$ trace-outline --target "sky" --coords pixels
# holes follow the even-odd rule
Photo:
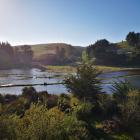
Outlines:
[[[127,33],[131,31],[140,32],[140,0],[0,0],[0,41],[7,41],[13,45],[28,44],[53,43],[62,43],[60,42],[76,45],[86,46],[93,43],[97,40],[105,38],[111,42],[118,42],[124,40]]]

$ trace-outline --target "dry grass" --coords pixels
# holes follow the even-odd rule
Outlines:
[[[45,66],[48,72],[52,72],[63,73],[75,73],[76,72],[76,68],[71,66],[55,66],[47,65]]]

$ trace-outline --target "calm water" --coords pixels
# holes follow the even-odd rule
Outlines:
[[[29,69],[24,70],[14,69],[12,70],[0,70],[0,85],[15,84],[41,84],[46,82],[49,83],[53,83],[60,82],[64,79],[62,77],[48,78],[46,77],[57,75],[59,74],[55,73],[41,72],[41,71],[37,69],[33,69],[29,70]],[[110,86],[111,88],[113,82],[117,80],[124,80],[124,76],[123,78],[122,76],[130,74],[134,74],[136,72],[110,72],[112,73],[108,73],[100,75],[100,78],[104,79],[101,81],[106,84],[103,84],[102,86],[104,91],[111,93]],[[49,93],[54,94],[66,93],[67,91],[64,85],[54,85],[52,86],[35,86],[36,90],[39,91],[43,91],[47,90]],[[5,88],[0,88],[0,93],[5,94],[9,93],[10,94],[21,94],[22,90],[23,87],[7,87]],[[140,86],[140,73],[138,73],[138,74],[134,76],[134,75],[126,77],[125,79],[126,79],[132,83],[135,87],[139,88]],[[61,74],[64,75],[66,74]]]
[[[117,82],[126,80],[130,82],[134,87],[140,89],[140,70],[139,72],[133,71],[121,71],[119,72],[112,72],[103,74],[99,77],[103,78],[102,82],[106,84],[104,84],[102,85],[103,91],[108,92],[106,93],[111,93],[112,91],[111,92],[112,84],[115,82]]]

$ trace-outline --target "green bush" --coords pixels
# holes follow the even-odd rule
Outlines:
[[[11,115],[16,113],[16,114],[21,116],[24,115],[25,110],[29,108],[30,106],[27,99],[23,97],[19,97],[18,99],[8,104],[3,105],[2,114],[11,114]]]
[[[58,98],[58,96],[54,95],[49,95],[46,100],[46,105],[48,109],[53,108],[53,107],[57,106]]]
[[[69,91],[73,94],[73,95],[81,100],[95,101],[96,99],[96,95],[100,93],[101,93],[100,80],[97,78],[100,73],[92,64],[86,63],[84,63],[77,68],[77,72],[76,75],[71,75],[65,78],[67,79],[64,80],[64,84],[65,83],[68,90]]]
[[[78,120],[88,121],[90,117],[92,114],[92,110],[94,106],[89,102],[83,102],[79,104],[74,108],[74,113],[75,113]]]
[[[38,101],[38,95],[36,89],[33,87],[26,87],[22,89],[22,96],[26,98],[31,102],[33,102],[37,103]]]
[[[115,101],[113,99],[111,95],[105,94],[99,94],[97,97],[97,103],[96,103],[94,108],[93,110],[94,114],[98,116],[98,114],[102,114],[100,115],[100,119],[101,117],[103,118],[107,118],[105,119],[110,118],[111,118],[115,115],[116,115],[117,110],[117,106]]]
[[[6,139],[11,140],[11,139],[18,140],[56,140],[54,139],[61,140],[90,140],[92,136],[89,132],[87,128],[87,124],[85,122],[81,121],[78,120],[75,115],[67,115],[61,111],[56,107],[52,108],[48,110],[45,106],[37,104],[32,104],[29,110],[26,110],[25,114],[21,117],[15,116],[17,115],[12,116],[6,115],[0,116],[0,139],[2,140]]]
[[[137,129],[140,129],[140,95],[139,91],[133,90],[135,91],[131,91],[129,92],[127,97],[122,103],[118,104],[119,112],[119,116],[123,127],[127,130],[132,131],[130,132],[135,131],[137,131]]]
[[[71,107],[70,106],[70,96],[66,94],[61,94],[58,99],[58,108],[62,111],[66,113],[70,112]]]
[[[16,131],[17,139],[21,139],[26,140],[30,139],[37,140],[51,140],[56,139],[60,140],[63,139],[64,132],[65,132],[62,125],[63,115],[63,113],[61,112],[56,108],[48,110],[47,109],[46,107],[39,105],[32,105],[30,109],[26,111],[24,117],[18,120],[18,124],[16,128]]]
[[[91,135],[87,128],[87,124],[85,122],[77,120],[77,119],[76,117],[72,115],[73,116],[66,116],[64,119],[64,126],[66,133],[68,137],[68,140],[93,140],[93,138],[92,133]]]
[[[116,101],[120,102],[124,100],[126,98],[129,91],[134,90],[134,88],[129,82],[125,80],[126,81],[122,81],[116,82],[113,84],[112,93],[113,91],[113,97],[114,97]]]
[[[115,102],[116,102],[117,110],[116,114],[119,120],[120,120],[121,126],[124,129],[132,133],[134,133],[131,131],[136,131],[137,133],[137,129],[140,129],[140,97],[140,92],[132,87],[131,84],[126,81],[119,83],[115,83],[114,86],[114,93],[113,97]]]
[[[16,130],[15,132],[16,123],[13,118],[13,116],[9,116],[3,115],[5,116],[0,116],[0,140],[16,140]]]

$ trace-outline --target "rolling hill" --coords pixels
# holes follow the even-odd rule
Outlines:
[[[73,63],[79,60],[81,56],[82,51],[86,48],[78,46],[73,46],[69,44],[63,43],[50,43],[48,44],[40,44],[30,45],[32,49],[34,54],[33,61],[38,62],[42,64],[56,65],[58,64],[60,65]],[[20,47],[19,45],[18,47]]]

